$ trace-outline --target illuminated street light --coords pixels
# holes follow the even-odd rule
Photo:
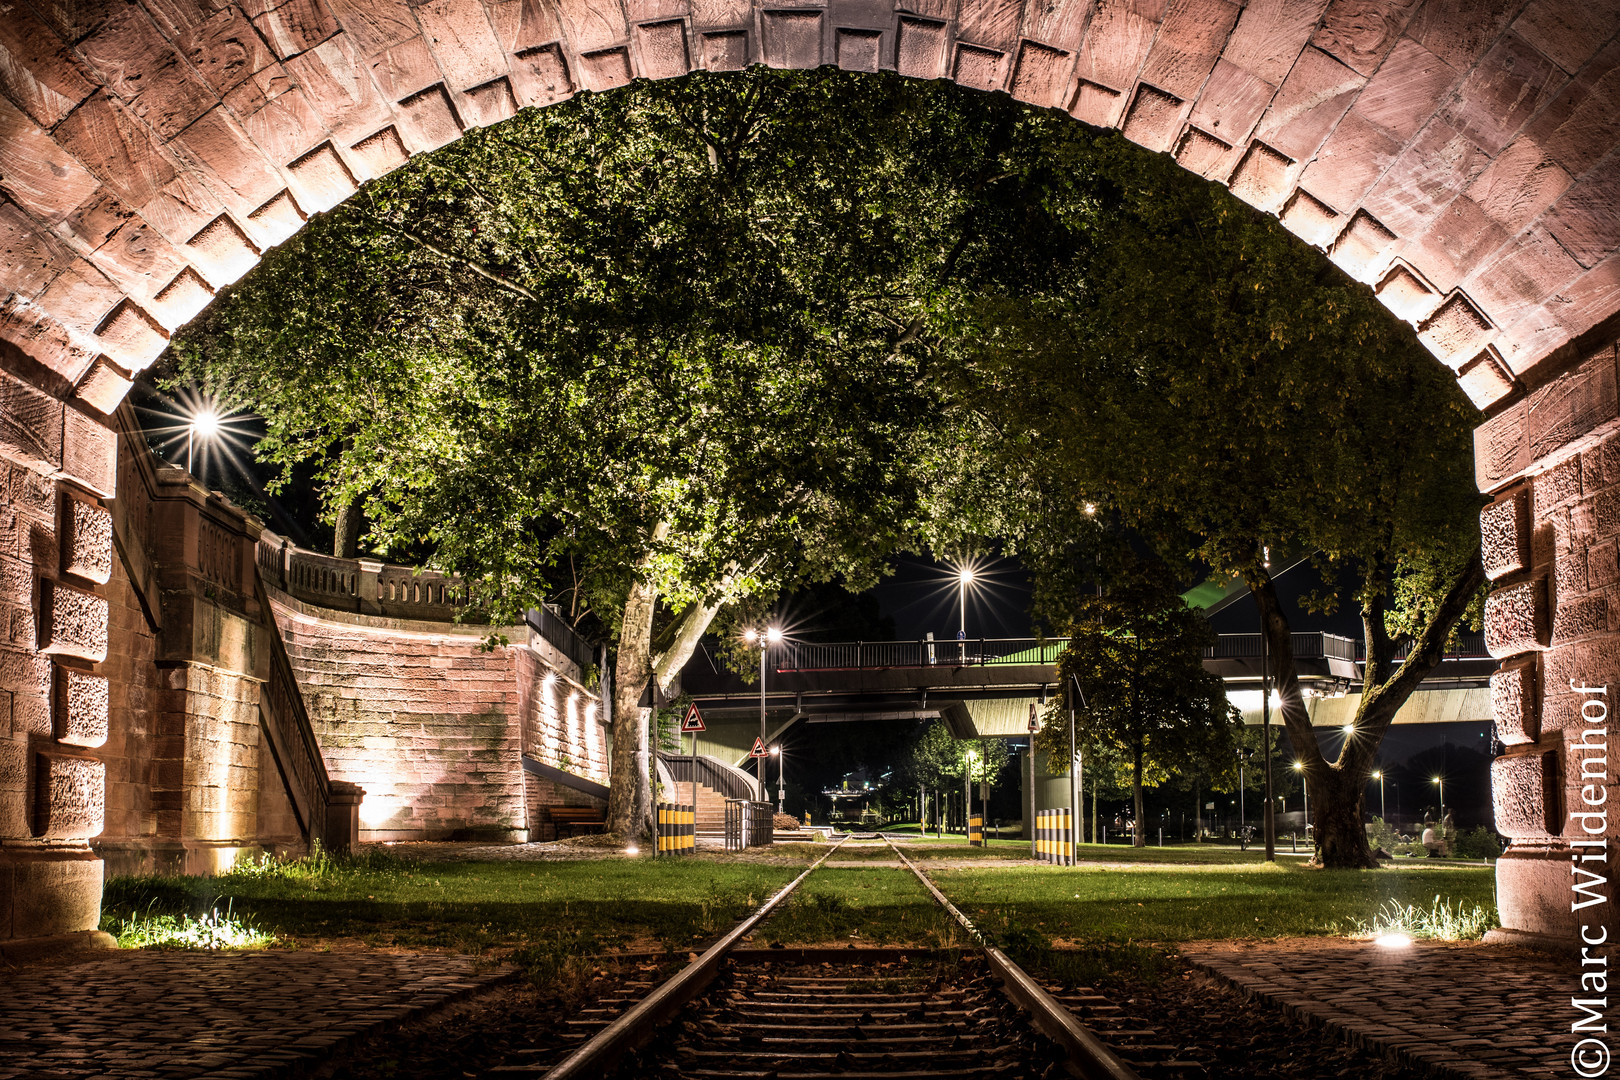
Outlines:
[[[1295,771],[1301,773],[1304,818],[1307,831],[1310,825],[1308,795],[1308,778],[1304,772],[1304,762],[1296,760],[1293,765]]]
[[[1089,502],[1084,505],[1084,513],[1088,516],[1094,516],[1096,512],[1096,508],[1095,504]]]
[[[767,738],[766,723],[766,669],[767,657],[770,647],[783,639],[783,632],[779,627],[771,626],[762,630],[750,627],[743,632],[743,639],[747,644],[760,646],[760,704],[759,719],[760,725],[759,738],[762,746]],[[759,797],[764,800],[768,798],[765,757],[756,758]]]
[[[1445,813],[1444,788],[1444,780],[1443,776],[1437,775],[1431,778],[1431,783],[1438,785],[1439,790],[1440,808],[1440,817],[1443,821]]]
[[[1387,822],[1387,817],[1385,801],[1384,776],[1381,770],[1373,771],[1372,776],[1379,781],[1380,789],[1380,818]]]
[[[208,441],[218,433],[220,426],[220,418],[213,409],[204,409],[194,415],[187,427],[187,471],[191,473],[193,466],[193,438]]]
[[[1356,731],[1355,725],[1352,723],[1347,723],[1342,727],[1343,733],[1347,736],[1353,736]]]

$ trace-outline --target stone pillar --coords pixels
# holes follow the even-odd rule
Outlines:
[[[362,558],[357,560],[359,571],[357,577],[357,610],[361,613],[371,615],[383,615],[379,592],[380,576],[385,566],[383,562]]]
[[[108,683],[101,669],[108,651],[109,606],[105,593],[115,559],[110,516],[101,500],[114,494],[117,438],[99,421],[0,371],[0,613],[0,828],[0,954],[14,956],[51,948],[111,945],[111,939],[98,931],[103,866],[87,843],[102,830],[105,813],[105,769],[93,753],[108,737]]]
[[[353,851],[358,846],[360,821],[359,810],[366,792],[358,785],[350,782],[333,780],[330,785],[325,835],[322,842],[331,852],[343,854]]]
[[[1580,842],[1620,840],[1620,796],[1608,747],[1615,699],[1620,693],[1620,415],[1616,347],[1612,340],[1529,388],[1529,392],[1495,413],[1475,434],[1479,488],[1493,499],[1481,514],[1484,562],[1494,586],[1484,613],[1487,647],[1504,662],[1490,680],[1495,724],[1504,752],[1491,766],[1496,826],[1512,842],[1497,867],[1501,928],[1492,939],[1527,943],[1572,941],[1583,919],[1572,907],[1572,854],[1602,850]],[[1603,877],[1612,878],[1612,861],[1592,863]],[[1605,813],[1601,818],[1572,817],[1587,810]],[[1611,918],[1602,905],[1598,920]],[[1616,805],[1603,805],[1611,791]]]

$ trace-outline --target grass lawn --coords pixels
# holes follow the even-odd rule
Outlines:
[[[816,871],[794,894],[785,908],[772,916],[758,934],[764,943],[801,944],[893,944],[954,947],[971,945],[964,930],[942,909],[909,871],[891,868],[827,868]]]
[[[308,946],[346,938],[368,945],[419,949],[448,948],[473,954],[535,946],[585,953],[610,948],[684,948],[722,932],[801,872],[792,867],[692,859],[613,859],[548,863],[501,862],[422,864],[393,858],[336,864],[320,873],[301,872],[297,863],[283,872],[238,872],[212,877],[112,878],[107,883],[102,927],[117,935],[125,919],[140,913],[196,915],[217,907],[279,936]]]
[[[1494,873],[1490,868],[1398,866],[1372,871],[1327,871],[1281,862],[1275,865],[1129,867],[1081,866],[1072,868],[993,866],[929,870],[941,889],[984,931],[1000,936],[1015,932],[1063,942],[1173,941],[1352,934],[1390,902],[1428,907],[1435,897],[1495,912]]]

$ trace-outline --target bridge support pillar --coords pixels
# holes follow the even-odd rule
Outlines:
[[[1620,375],[1614,340],[1586,349],[1560,369],[1533,373],[1529,391],[1497,408],[1476,433],[1476,467],[1480,489],[1493,499],[1481,514],[1484,562],[1494,587],[1486,606],[1486,645],[1503,662],[1490,680],[1494,722],[1504,752],[1491,765],[1496,828],[1512,841],[1496,869],[1502,929],[1492,937],[1505,943],[1572,942],[1583,925],[1607,925],[1616,919],[1605,888],[1573,894],[1570,886],[1587,882],[1574,855],[1607,852],[1620,837],[1620,803],[1606,805],[1616,774],[1609,747],[1616,698],[1620,696],[1620,447]],[[1593,861],[1602,878],[1612,878],[1608,861]]]

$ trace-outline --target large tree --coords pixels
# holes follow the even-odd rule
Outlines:
[[[804,579],[866,583],[888,553],[916,543],[928,511],[919,492],[950,460],[940,449],[952,418],[928,376],[931,313],[950,290],[1019,271],[1034,252],[1059,250],[1060,230],[1033,224],[1003,161],[1027,115],[1010,102],[897,79],[758,70],[732,76],[699,76],[578,98],[477,132],[374,183],[270,256],[177,341],[178,377],[205,382],[265,417],[260,456],[287,469],[314,467],[330,520],[351,522],[362,505],[369,550],[465,574],[493,620],[552,599],[615,646],[609,828],[620,835],[645,831],[649,818],[646,725],[638,720],[651,682],[665,692],[723,605]],[[1016,224],[1041,242],[1006,249],[996,241]]]
[[[1033,559],[1072,573],[1092,541],[1087,505],[1129,527],[1169,558],[1191,558],[1219,577],[1241,576],[1260,608],[1285,724],[1313,791],[1318,862],[1335,867],[1373,864],[1362,826],[1363,797],[1379,743],[1398,709],[1439,661],[1446,643],[1480,602],[1483,584],[1472,479],[1471,430],[1479,418],[1451,377],[1371,295],[1264,216],[1163,161],[1132,152],[1110,136],[1075,182],[1094,192],[1097,212],[1073,221],[1091,241],[1086,287],[1015,305],[985,301],[976,315],[985,332],[964,339],[963,387],[998,432],[997,474],[976,479],[1001,491],[979,505],[1014,508],[985,514],[982,529],[1021,534]],[[1289,618],[1270,579],[1270,551],[1313,551],[1327,581],[1352,575],[1368,652],[1354,735],[1331,761],[1315,739],[1293,660]],[[1327,590],[1314,600],[1324,610],[1340,599]]]

